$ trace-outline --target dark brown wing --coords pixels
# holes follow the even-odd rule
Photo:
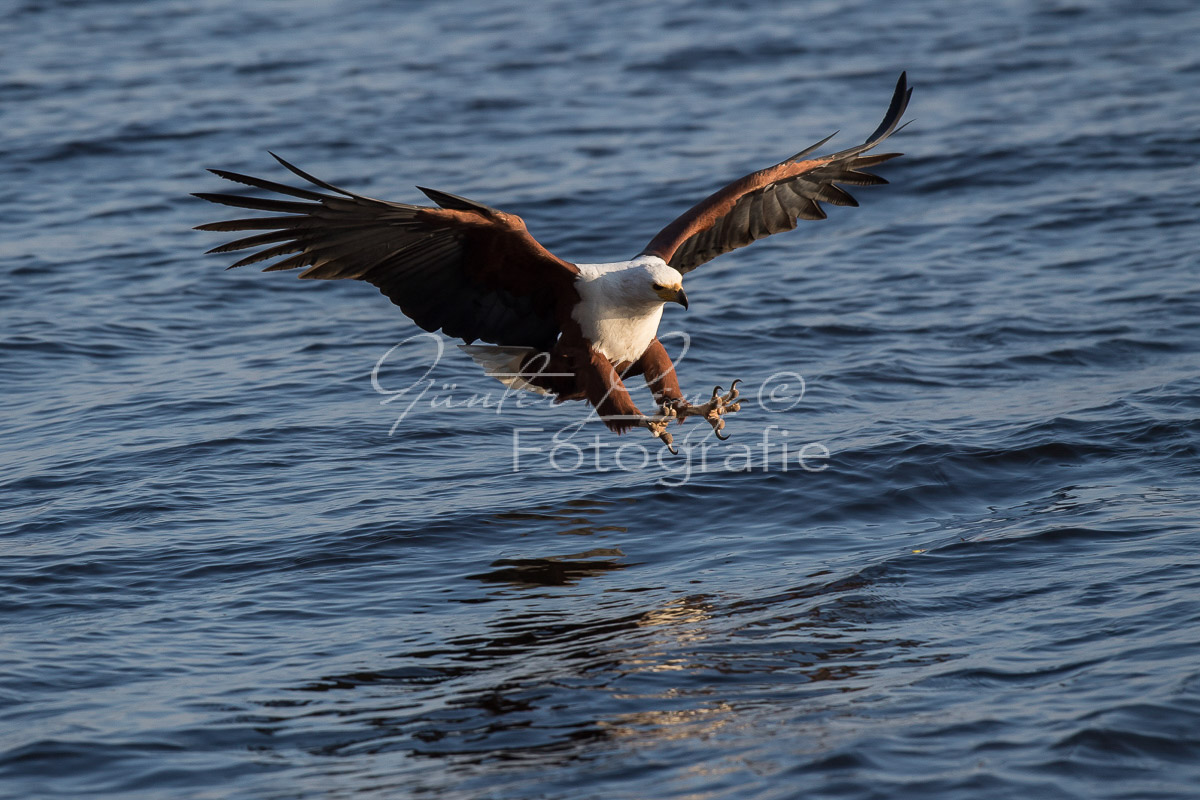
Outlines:
[[[901,154],[897,153],[862,156],[894,133],[907,106],[911,91],[906,85],[906,74],[901,74],[884,120],[864,144],[828,156],[803,160],[832,137],[827,138],[775,166],[750,174],[732,183],[700,202],[671,223],[654,237],[641,254],[659,256],[684,274],[717,256],[771,234],[795,228],[798,219],[822,219],[826,216],[819,202],[848,206],[859,205],[839,184],[864,186],[886,184],[886,180],[862,171]]]
[[[478,340],[503,345],[549,349],[560,334],[562,322],[578,298],[572,285],[579,270],[551,254],[529,234],[520,218],[450,194],[421,188],[441,209],[371,199],[325,183],[275,156],[291,172],[331,194],[298,188],[222,170],[210,170],[222,178],[306,201],[201,193],[195,196],[224,205],[266,211],[278,215],[226,221],[197,226],[204,231],[266,231],[209,250],[220,253],[261,247],[229,268],[282,257],[263,271],[309,267],[300,278],[364,280],[374,285],[422,328],[472,342]]]

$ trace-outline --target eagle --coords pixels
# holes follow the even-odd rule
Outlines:
[[[859,205],[843,187],[887,184],[885,179],[865,171],[901,153],[867,154],[897,130],[912,93],[902,72],[882,122],[862,144],[824,156],[812,156],[832,135],[776,164],[737,179],[702,200],[665,227],[631,260],[603,263],[571,263],[552,254],[530,234],[520,217],[447,192],[417,187],[435,207],[373,199],[322,181],[271,153],[282,166],[321,192],[218,169],[209,170],[218,177],[293,199],[221,193],[196,193],[202,200],[272,214],[203,224],[197,231],[262,231],[213,248],[209,253],[255,250],[228,268],[277,259],[264,272],[308,267],[299,278],[362,280],[374,285],[422,329],[462,340],[465,352],[507,386],[552,395],[557,402],[581,399],[591,404],[608,428],[617,433],[644,427],[674,452],[668,423],[703,417],[721,439],[725,415],[739,410],[737,380],[727,393],[718,385],[707,402],[690,404],[682,392],[672,362],[656,334],[665,305],[674,302],[688,308],[683,276],[711,259],[766,236],[795,228],[798,220],[825,219],[822,203],[840,206]],[[656,413],[644,414],[633,401],[623,379],[643,375],[657,405]]]

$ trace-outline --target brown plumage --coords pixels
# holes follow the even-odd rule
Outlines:
[[[564,399],[587,398],[614,431],[641,424],[669,442],[663,418],[703,415],[719,430],[721,414],[737,408],[732,399],[691,407],[685,402],[669,358],[654,334],[664,301],[686,302],[681,276],[714,257],[771,234],[794,228],[798,219],[824,219],[820,202],[856,207],[857,203],[842,187],[885,184],[886,180],[864,171],[900,154],[864,155],[897,130],[911,93],[902,73],[882,123],[863,144],[827,156],[808,158],[826,139],[780,163],[738,179],[701,201],[658,233],[633,261],[602,265],[572,264],[553,255],[530,235],[521,218],[452,194],[421,188],[437,208],[371,199],[322,181],[275,156],[283,166],[324,193],[221,170],[210,170],[219,177],[298,200],[204,193],[195,196],[223,205],[270,212],[273,216],[229,220],[197,226],[206,231],[263,231],[218,247],[208,252],[256,251],[230,268],[279,258],[264,271],[306,268],[301,278],[362,280],[374,285],[422,328],[471,342],[479,340],[507,348],[522,348],[521,370],[546,363],[545,375],[527,375],[527,383]],[[644,374],[664,414],[650,419],[640,413],[625,388],[620,375]]]
[[[436,190],[421,190],[443,208],[431,208],[371,199],[325,183],[275,156],[282,165],[307,181],[336,194],[323,194],[223,170],[209,170],[224,179],[311,201],[306,203],[226,194],[196,193],[197,197],[221,204],[291,215],[224,221],[198,226],[199,231],[269,230],[265,233],[237,240],[208,251],[221,253],[272,245],[234,263],[230,269],[284,256],[264,272],[309,267],[298,277],[310,279],[358,279],[372,284],[426,331],[438,330],[469,343],[478,339],[498,344],[549,349],[559,335],[570,309],[578,299],[571,286],[578,268],[552,255],[529,234],[521,218]]]
[[[828,137],[784,161],[736,180],[698,203],[657,234],[643,250],[641,254],[656,255],[684,274],[717,256],[772,234],[795,228],[798,219],[819,220],[827,217],[819,202],[842,206],[857,206],[858,202],[838,185],[868,186],[886,184],[887,180],[862,171],[901,155],[896,153],[861,156],[895,132],[911,95],[911,89],[906,89],[906,74],[902,73],[883,121],[863,144],[820,158],[804,159],[833,137]]]

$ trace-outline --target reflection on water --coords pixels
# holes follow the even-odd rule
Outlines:
[[[573,499],[560,506],[537,506],[528,511],[499,513],[492,515],[492,519],[510,522],[547,524],[559,528],[556,532],[562,535],[589,535],[600,532],[612,532],[623,533],[628,531],[628,527],[616,525],[604,525],[592,519],[591,515],[602,514],[618,504],[610,501],[583,499]],[[626,503],[636,503],[636,498],[629,498]]]
[[[494,561],[489,572],[467,576],[471,579],[487,583],[504,583],[516,586],[540,585],[547,586],[564,586],[576,583],[583,578],[595,576],[610,571],[624,569],[630,566],[612,558],[601,558],[605,556],[623,557],[623,553],[617,548],[598,548],[569,555],[542,558],[507,558]]]
[[[499,605],[481,630],[448,637],[443,645],[400,653],[376,670],[326,676],[300,689],[330,697],[323,708],[305,707],[305,718],[328,716],[339,721],[340,738],[319,747],[325,756],[399,750],[422,756],[452,759],[456,769],[500,760],[547,765],[582,757],[600,742],[632,740],[666,743],[722,735],[725,730],[745,730],[756,715],[789,695],[812,711],[831,708],[840,697],[871,686],[871,672],[902,655],[912,663],[920,662],[920,643],[854,637],[855,630],[865,634],[873,608],[886,616],[891,613],[882,591],[874,591],[875,581],[893,577],[883,564],[841,577],[829,573],[804,586],[752,600],[697,594],[657,600],[645,608],[637,590],[597,595],[591,608],[565,607],[551,590],[573,591],[582,583],[634,565],[618,548],[597,548],[568,554],[504,558],[469,578],[522,602]],[[606,510],[603,504],[531,511],[540,521],[580,528],[591,527]],[[535,595],[521,591],[533,586],[543,590]]]
[[[681,693],[676,690],[670,690],[661,694],[644,696],[626,696],[619,699],[638,701],[645,704],[668,705],[673,701],[680,701],[685,707],[677,709],[639,711],[616,714],[612,719],[599,721],[598,726],[609,736],[626,739],[650,739],[661,742],[665,742],[710,736],[737,720],[736,709],[731,703],[699,696],[710,692],[691,694]]]

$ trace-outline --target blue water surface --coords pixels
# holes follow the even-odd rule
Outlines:
[[[498,3],[14,0],[0,9],[0,448],[0,796],[16,798],[889,798],[1188,798],[1200,783],[1200,9],[1193,1],[824,2]],[[730,179],[775,162],[840,128],[832,146],[855,144],[876,126],[901,69],[915,87],[908,126],[888,144],[907,155],[878,169],[892,185],[854,191],[861,204],[716,260],[687,276],[691,310],[668,309],[662,330],[691,395],[740,377],[746,399],[718,444],[694,421],[678,431],[693,448],[670,460],[645,432],[613,437],[578,404],[519,403],[453,346],[425,336],[370,286],[222,268],[233,259],[201,254],[224,239],[190,229],[224,214],[187,194],[225,189],[205,166],[284,179],[268,149],[322,177],[368,195],[419,203],[418,183],[519,213],[551,251],[576,262],[629,258],[677,214]]]

